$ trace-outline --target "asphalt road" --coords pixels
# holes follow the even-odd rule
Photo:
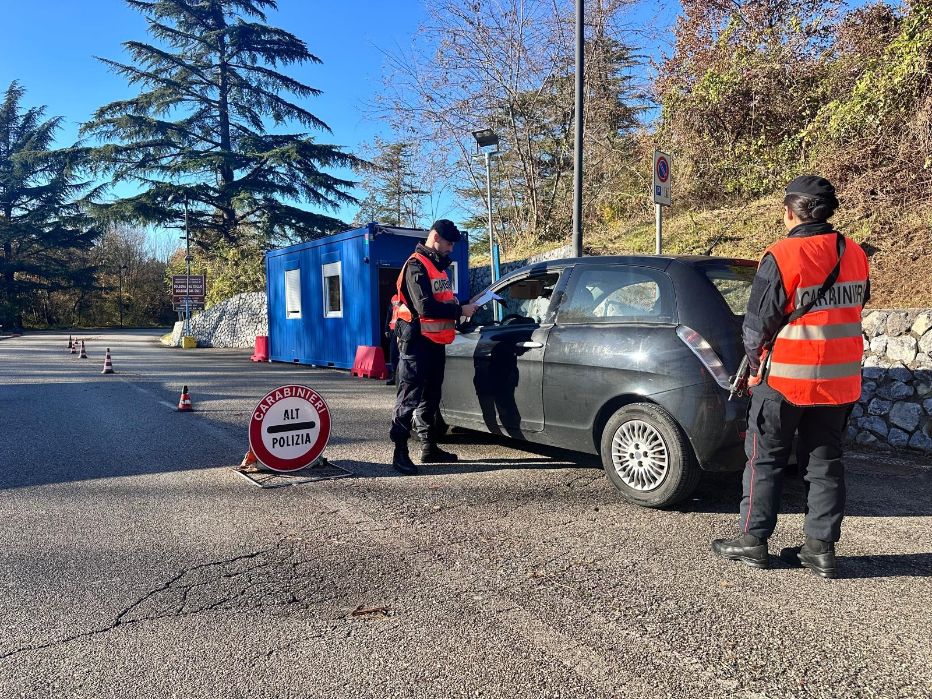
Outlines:
[[[738,697],[932,697],[932,469],[920,461],[857,453],[849,457],[849,513],[839,551],[844,578],[832,581],[778,565],[764,572],[714,558],[709,540],[734,531],[739,493],[738,475],[705,478],[694,500],[679,510],[655,511],[629,506],[618,499],[595,458],[465,433],[452,437],[460,464],[431,466],[416,478],[394,475],[384,439],[393,399],[392,388],[342,372],[248,361],[250,350],[178,350],[159,347],[154,332],[87,333],[88,361],[67,353],[65,334],[37,334],[0,341],[0,697]],[[262,490],[231,470],[245,453],[247,416],[266,391],[283,383],[306,383],[326,397],[335,420],[328,457],[355,477]],[[771,553],[800,542],[802,522],[802,484],[789,482]],[[174,411],[182,384],[188,384],[196,413]],[[100,375],[106,345],[112,349],[116,375]]]

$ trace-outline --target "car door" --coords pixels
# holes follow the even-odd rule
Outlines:
[[[544,270],[508,279],[492,288],[503,300],[489,302],[479,309],[471,324],[462,330],[447,350],[447,365],[443,393],[443,414],[451,423],[478,427],[494,433],[520,438],[543,429],[544,417],[542,398],[543,361],[548,335],[552,324],[548,315],[554,290],[560,278],[559,270]],[[498,304],[498,320],[493,304]]]
[[[664,272],[642,266],[619,264],[584,264],[575,267],[549,335],[544,375],[544,400],[546,412],[546,430],[549,438],[571,448],[592,450],[592,431],[597,411],[613,397],[625,394],[649,395],[669,388],[670,358],[666,350],[675,324],[675,301],[672,282]]]

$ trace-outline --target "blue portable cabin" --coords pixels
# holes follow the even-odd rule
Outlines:
[[[358,345],[381,346],[387,360],[388,348],[384,333],[387,309],[401,268],[418,243],[425,241],[428,230],[394,227],[371,223],[366,226],[323,238],[270,251],[265,256],[267,287],[270,360],[347,369],[352,368]],[[464,240],[455,246],[448,272],[457,298],[464,302],[470,298],[468,266],[468,239],[464,234]]]

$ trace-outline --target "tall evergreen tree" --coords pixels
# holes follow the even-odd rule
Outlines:
[[[303,203],[329,210],[356,200],[346,191],[353,183],[326,173],[323,168],[359,165],[358,160],[335,145],[318,144],[307,132],[277,133],[272,131],[296,123],[308,130],[330,131],[326,124],[300,105],[299,100],[318,95],[319,91],[278,71],[281,66],[320,61],[296,35],[267,25],[265,11],[277,7],[275,0],[127,0],[128,5],[146,15],[150,34],[160,42],[159,46],[133,41],[124,42],[133,64],[100,59],[142,91],[137,96],[100,107],[83,130],[106,144],[95,150],[96,162],[117,181],[133,181],[142,187],[141,193],[114,203],[113,216],[158,223],[181,219],[185,199],[190,204],[190,224],[205,248],[215,241],[234,246],[247,231],[258,231],[268,241],[309,239],[338,230],[344,222],[330,216],[301,208]]]
[[[374,148],[375,154],[368,166],[361,186],[368,194],[361,204],[357,220],[363,223],[374,221],[391,225],[417,227],[421,217],[421,198],[431,192],[421,187],[414,169],[414,155],[411,144],[403,142],[386,143],[377,138]]]
[[[94,285],[92,267],[78,263],[99,233],[84,213],[79,197],[87,188],[87,183],[77,181],[75,171],[81,155],[78,149],[50,150],[61,122],[61,116],[44,120],[45,107],[24,108],[21,103],[26,90],[15,80],[7,89],[0,104],[0,322],[6,327],[21,327],[24,308],[29,305],[32,296],[41,291],[54,291],[74,286],[89,288]]]

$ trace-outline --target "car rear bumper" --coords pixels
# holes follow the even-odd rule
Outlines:
[[[650,395],[649,398],[665,408],[674,417],[685,432],[702,469],[710,471],[730,471],[742,469],[745,463],[744,446],[744,436],[747,429],[748,398],[728,400],[728,393],[713,382],[707,382]]]

